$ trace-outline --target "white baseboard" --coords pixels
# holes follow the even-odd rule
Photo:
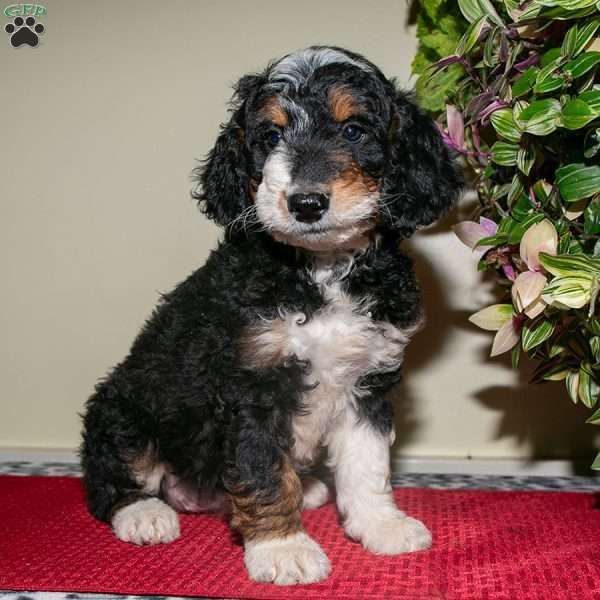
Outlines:
[[[77,451],[73,449],[63,448],[54,448],[50,449],[36,448],[0,448],[0,462],[16,462],[20,461],[43,462],[75,463],[79,461]]]
[[[551,460],[530,460],[522,458],[455,458],[433,457],[398,457],[393,460],[392,467],[393,474],[412,473],[450,474],[510,476],[572,476],[576,474],[592,476],[600,476],[600,472],[590,471],[589,466],[591,461]],[[26,461],[75,463],[79,460],[76,451],[68,448],[56,449],[24,448],[0,448],[0,462]]]
[[[600,476],[600,473],[589,468],[592,460],[533,460],[522,458],[454,458],[432,457],[397,457],[392,462],[392,470],[394,474],[411,473],[453,474],[507,476],[546,476],[553,477],[578,475],[593,476]]]

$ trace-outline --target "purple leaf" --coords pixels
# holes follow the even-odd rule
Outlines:
[[[498,110],[507,106],[507,103],[500,100],[496,100],[480,112],[479,119],[480,121],[485,122],[489,117],[492,113]]]
[[[447,105],[446,108],[448,132],[449,137],[454,143],[458,149],[465,149],[465,141],[464,122],[460,112],[454,105]]]
[[[478,127],[475,124],[471,126],[471,130],[473,145],[477,152],[481,154],[481,140]]]
[[[529,197],[534,207],[538,205],[538,202],[532,185],[529,188]]]
[[[477,242],[482,239],[495,234],[497,230],[497,225],[491,220],[480,217],[480,223],[469,221],[461,222],[453,226],[453,230],[459,240],[472,249],[477,252],[484,253],[493,247],[491,246],[476,246]],[[485,219],[486,223],[481,222],[481,218]]]
[[[501,64],[508,62],[509,52],[509,45],[507,40],[505,36],[501,36],[499,53],[498,56]]]
[[[485,217],[481,216],[479,220],[481,226],[483,227],[487,234],[487,237],[492,236],[496,234],[498,230],[498,224],[492,220]]]
[[[471,99],[467,106],[466,110],[466,114],[470,115],[472,121],[477,121],[478,117],[480,111],[489,105],[495,98],[494,94],[490,91],[486,91]]]
[[[514,317],[511,320],[506,322],[498,331],[494,339],[490,356],[492,357],[503,353],[509,350],[517,344],[520,340],[520,336],[521,322]]]
[[[515,64],[514,67],[517,71],[522,72],[526,70],[526,69],[530,67],[538,64],[540,59],[538,53],[534,53],[524,60],[520,62]]]
[[[507,263],[507,264],[502,265],[502,270],[505,276],[511,281],[515,281],[516,277],[516,273],[514,268],[511,264]]]
[[[448,66],[457,63],[461,61],[461,57],[457,55],[451,55],[440,60],[428,66],[426,70],[431,72],[432,75],[438,72]]]

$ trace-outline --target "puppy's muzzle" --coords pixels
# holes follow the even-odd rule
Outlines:
[[[304,223],[313,223],[319,221],[323,215],[329,208],[329,197],[321,193],[297,193],[288,197],[288,207],[289,211],[297,221]]]

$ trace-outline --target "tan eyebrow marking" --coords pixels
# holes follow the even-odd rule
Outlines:
[[[361,112],[361,108],[357,103],[349,88],[344,85],[338,85],[329,89],[328,96],[328,100],[333,117],[338,122],[343,122]]]
[[[265,117],[270,120],[276,125],[283,128],[288,126],[289,122],[289,118],[287,113],[280,103],[277,96],[272,96],[267,102],[260,112]]]

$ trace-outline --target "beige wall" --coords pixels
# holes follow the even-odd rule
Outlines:
[[[416,44],[413,30],[406,27],[406,2],[400,0],[365,3],[357,0],[249,1],[47,1],[46,32],[39,48],[11,48],[5,36],[0,43],[2,131],[0,153],[0,308],[0,447],[73,447],[78,444],[79,412],[96,379],[124,355],[139,327],[154,305],[160,291],[166,291],[204,261],[219,232],[198,213],[189,196],[189,171],[209,149],[224,113],[231,86],[238,76],[286,52],[315,43],[334,43],[363,53],[405,83]],[[409,352],[407,378],[398,412],[399,436],[398,452],[406,455],[483,456],[575,455],[590,453],[595,430],[582,424],[585,414],[573,408],[558,387],[531,388],[520,384],[505,362],[486,360],[489,337],[470,328],[465,316],[489,299],[479,285],[470,253],[456,242],[445,226],[419,236],[414,250],[425,285],[430,322]]]

